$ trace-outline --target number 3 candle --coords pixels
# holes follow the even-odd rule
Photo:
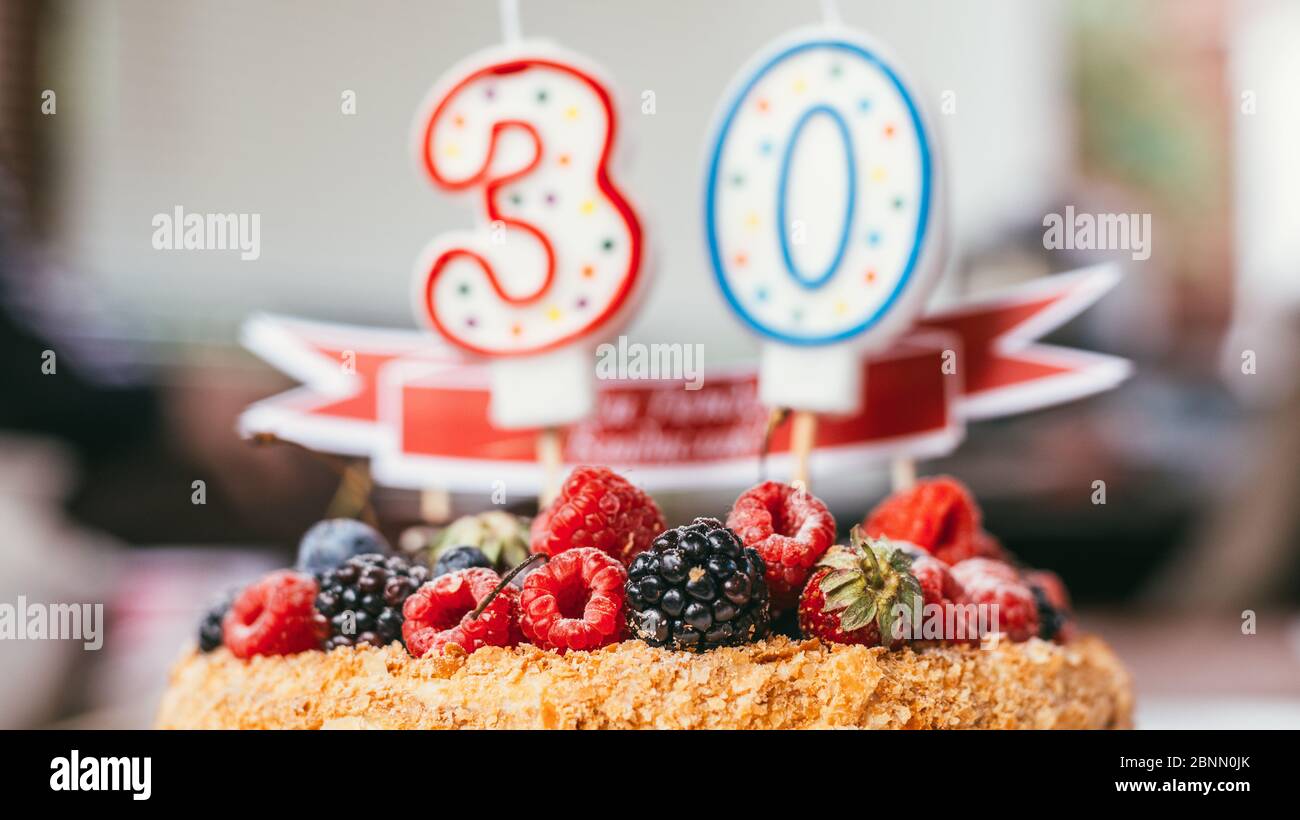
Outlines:
[[[877,45],[839,25],[799,31],[767,48],[743,69],[723,99],[708,156],[705,213],[708,248],[717,281],[734,314],[765,339],[760,368],[760,392],[765,405],[817,412],[853,412],[862,400],[860,354],[882,348],[912,323],[943,266],[941,187],[933,132],[917,97],[894,62]]]
[[[481,223],[476,229],[439,235],[426,249],[415,274],[416,312],[445,338],[468,353],[491,358],[491,420],[501,428],[547,427],[571,423],[588,414],[594,402],[592,344],[627,312],[641,277],[642,235],[638,217],[611,177],[610,164],[617,124],[612,95],[606,84],[577,58],[546,44],[514,45],[478,53],[451,71],[436,85],[415,128],[421,166],[439,187],[474,197]]]

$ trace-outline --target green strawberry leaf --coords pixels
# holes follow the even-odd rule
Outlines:
[[[854,631],[868,625],[876,615],[876,607],[874,599],[870,597],[863,597],[848,607],[841,616],[840,623],[841,629],[846,632]]]

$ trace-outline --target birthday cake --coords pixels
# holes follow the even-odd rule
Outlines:
[[[769,481],[742,493],[724,522],[706,517],[669,529],[653,499],[607,468],[575,469],[555,501],[528,528],[499,511],[458,521],[419,554],[396,554],[377,532],[354,520],[323,521],[305,535],[296,568],[272,573],[213,610],[174,669],[156,722],[160,728],[1117,728],[1130,726],[1132,698],[1125,669],[1101,639],[1077,633],[1059,578],[1019,567],[981,526],[979,509],[961,484],[949,478],[929,479],[884,500],[838,545],[836,523],[822,501],[798,488]]]

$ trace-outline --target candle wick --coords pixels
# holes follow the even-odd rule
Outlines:
[[[514,43],[520,40],[522,36],[518,0],[499,0],[499,5],[503,40],[507,43]]]

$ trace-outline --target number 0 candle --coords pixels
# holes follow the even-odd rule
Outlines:
[[[840,26],[803,30],[768,47],[743,69],[723,99],[708,156],[705,203],[705,225],[709,253],[718,284],[735,315],[765,339],[759,388],[765,404],[821,412],[856,411],[861,395],[859,355],[883,347],[913,322],[942,266],[943,215],[937,146],[921,104],[894,61],[872,42]]]
[[[610,175],[618,119],[609,87],[578,58],[546,44],[494,48],[471,57],[438,81],[415,128],[421,166],[438,187],[474,198],[480,223],[475,229],[441,234],[425,250],[415,275],[417,313],[450,342],[468,353],[492,359],[492,422],[506,428],[555,426],[576,421],[588,413],[594,401],[592,343],[628,311],[641,279],[642,237],[639,218]]]

